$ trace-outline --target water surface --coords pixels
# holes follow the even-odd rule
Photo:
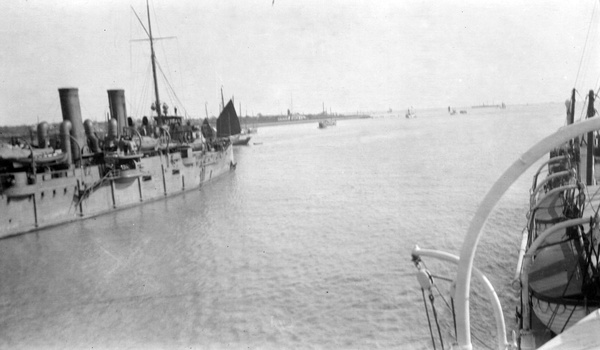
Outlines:
[[[335,127],[320,129],[313,123],[260,128],[248,147],[236,148],[237,170],[191,193],[107,215],[0,241],[0,348],[47,348],[173,348],[250,349],[313,348],[320,349],[429,348],[431,343],[419,287],[409,255],[414,244],[458,254],[466,229],[480,201],[496,179],[525,150],[563,124],[563,106],[559,105],[510,106],[506,109],[470,109],[468,114],[449,116],[444,109],[417,111],[418,118],[409,120],[395,115],[372,119],[340,120]],[[527,205],[531,175],[524,176],[504,197],[489,220],[475,262],[487,274],[503,299],[508,327],[513,327],[516,296],[510,286]],[[475,338],[493,344],[493,324],[479,287],[475,286],[473,308]],[[427,264],[438,274],[454,278],[453,271],[432,261]],[[452,332],[450,323],[443,321],[445,332]]]

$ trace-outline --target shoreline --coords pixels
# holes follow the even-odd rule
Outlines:
[[[257,128],[260,126],[266,127],[267,126],[280,126],[294,124],[317,123],[324,120],[331,120],[329,119],[339,120],[364,119],[373,118],[369,115],[361,115],[351,116],[345,115],[341,116],[335,116],[324,118],[318,118],[298,120],[271,121],[257,122],[252,123],[244,124],[244,127],[248,127]]]

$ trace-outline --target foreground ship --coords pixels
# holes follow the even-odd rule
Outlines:
[[[182,125],[182,117],[161,115],[155,118],[156,124],[151,126],[147,120],[140,128],[126,127],[124,91],[120,90],[109,90],[111,117],[108,126],[108,135],[102,140],[97,137],[90,119],[82,123],[77,89],[59,89],[64,120],[60,126],[60,147],[44,147],[50,143],[47,122],[38,124],[38,147],[11,145],[0,146],[0,238],[96,215],[162,198],[189,190],[196,189],[204,183],[230,170],[234,164],[232,148],[228,139],[207,139],[190,126]]]
[[[588,95],[587,121],[574,123],[575,107],[575,89],[567,105],[567,126],[543,140],[521,156],[500,178],[488,193],[478,209],[468,231],[459,256],[439,251],[414,248],[412,254],[423,296],[429,295],[430,307],[435,319],[435,324],[428,316],[433,344],[443,344],[442,331],[434,332],[432,326],[438,324],[435,303],[436,281],[425,267],[423,257],[434,258],[458,265],[454,288],[450,293],[456,338],[449,341],[458,349],[472,349],[469,307],[471,274],[482,281],[492,305],[496,322],[496,349],[582,349],[595,348],[599,345],[600,305],[600,219],[598,212],[600,205],[600,188],[597,184],[600,179],[595,172],[595,156],[600,150],[597,140],[600,127],[600,117],[595,115],[593,90]],[[512,283],[520,296],[520,302],[516,307],[517,331],[508,341],[500,302],[491,284],[481,272],[473,267],[474,256],[484,223],[501,196],[519,176],[544,155],[548,156],[535,174],[529,196],[530,203],[514,279]]]
[[[43,121],[37,128],[37,147],[25,139],[16,139],[10,144],[0,145],[0,238],[6,237],[50,226],[87,218],[117,210],[142,204],[198,188],[204,183],[235,168],[231,141],[227,138],[217,138],[210,135],[202,135],[200,129],[186,124],[181,116],[167,114],[168,108],[161,109],[156,82],[155,63],[152,33],[148,16],[148,33],[150,41],[155,88],[155,116],[153,122],[144,116],[142,125],[136,127],[126,113],[125,95],[123,90],[108,90],[111,118],[108,123],[108,131],[106,137],[99,137],[91,120],[82,121],[78,90],[74,88],[59,89],[63,120],[61,124],[59,137],[53,139],[48,133],[49,125]]]

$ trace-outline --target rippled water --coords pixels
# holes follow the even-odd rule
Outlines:
[[[458,254],[464,234],[479,202],[496,179],[526,149],[564,124],[561,104],[469,110],[469,114],[450,116],[443,110],[418,111],[417,120],[394,116],[364,120],[340,120],[336,127],[320,130],[315,123],[260,128],[249,147],[236,148],[237,170],[197,191],[113,214],[0,241],[0,348],[160,348],[269,349],[292,348],[355,349],[391,348],[420,349],[432,346],[420,292],[409,255],[414,244]],[[516,296],[508,283],[514,272],[531,175],[524,176],[501,201],[488,222],[475,262],[490,278],[502,298],[509,329],[512,324]],[[489,309],[474,286],[475,339],[493,344]],[[432,261],[428,265],[439,274],[453,277],[453,271]],[[451,323],[443,321],[447,333]]]

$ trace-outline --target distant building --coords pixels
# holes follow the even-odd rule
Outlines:
[[[277,121],[289,121],[306,120],[307,118],[307,116],[299,113],[291,113],[288,109],[288,113],[286,116],[282,116],[278,117]]]

